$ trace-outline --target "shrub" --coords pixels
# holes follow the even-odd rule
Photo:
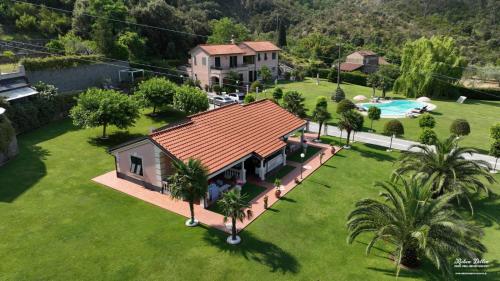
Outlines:
[[[222,87],[219,85],[217,84],[212,86],[212,91],[219,95],[220,95],[222,91]]]
[[[386,135],[393,136],[391,135],[400,136],[404,134],[404,128],[402,124],[399,120],[395,119],[388,121],[384,126],[384,134]]]
[[[450,133],[456,136],[462,137],[460,136],[468,136],[466,135],[470,134],[470,126],[468,122],[464,119],[457,119],[451,124],[450,129]]]
[[[435,127],[436,122],[434,118],[434,117],[427,113],[422,115],[419,121],[419,124],[420,128],[429,128],[431,129]]]
[[[179,87],[177,91],[174,95],[173,103],[173,107],[188,114],[193,114],[207,110],[209,106],[207,95],[201,90],[197,88],[188,86],[184,85]]]
[[[283,75],[284,79],[288,81],[290,80],[291,76],[290,72],[285,72]]]
[[[336,112],[339,114],[341,114],[350,110],[355,109],[355,104],[351,101],[347,99],[344,99],[338,103]]]
[[[256,101],[256,99],[255,95],[251,94],[246,94],[248,95],[245,95],[244,99],[244,103],[246,104]]]
[[[328,104],[327,102],[327,98],[323,96],[318,96],[320,97],[317,97],[316,103],[316,107],[324,107],[326,108]]]
[[[250,89],[251,92],[256,92],[258,87],[259,91],[262,91],[262,85],[260,81],[255,81],[251,84]]]
[[[333,100],[338,103],[343,100],[345,99],[345,93],[341,87],[337,87],[336,91],[333,93],[332,94],[332,100]]]
[[[423,144],[430,145],[434,145],[437,140],[437,134],[432,129],[428,128],[424,128],[424,129],[420,135],[419,137],[419,141]]]
[[[35,17],[31,15],[23,14],[15,21],[15,25],[17,29],[29,31],[33,29],[37,26]]]
[[[278,101],[278,100],[282,99],[283,95],[283,91],[282,88],[278,87],[276,87],[273,92],[272,95],[274,99]]]
[[[490,128],[490,137],[495,141],[499,141],[500,139],[500,122],[499,122],[495,124]]]

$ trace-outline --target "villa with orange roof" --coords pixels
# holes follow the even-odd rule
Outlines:
[[[216,200],[226,190],[233,187],[235,183],[244,184],[247,180],[247,176],[251,176],[258,180],[265,180],[267,174],[286,165],[287,154],[301,147],[287,143],[288,137],[296,132],[305,130],[306,122],[292,114],[270,100],[263,100],[244,105],[234,104],[189,116],[182,122],[154,130],[147,136],[118,146],[109,150],[115,159],[117,177],[127,180],[153,190],[168,193],[167,177],[173,174],[172,161],[185,161],[191,158],[200,160],[208,170],[209,186],[209,192],[203,200],[203,206],[207,207]]]
[[[235,81],[228,81],[227,79],[230,72],[236,72],[239,76],[238,84],[248,85],[259,78],[258,73],[263,66],[267,66],[271,70],[273,78],[278,77],[278,64],[280,48],[268,41],[248,41],[237,44],[233,41],[229,44],[219,44],[215,45],[209,44],[201,44],[190,50],[190,55],[189,64],[187,71],[191,79],[195,80],[199,80],[202,87],[210,87],[217,84],[221,86],[224,84],[235,84]]]

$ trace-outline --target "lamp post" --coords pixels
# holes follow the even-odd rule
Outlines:
[[[181,73],[180,77],[181,79],[181,83],[184,84],[184,77]]]
[[[303,153],[300,154],[301,160],[301,179],[303,179],[303,166],[305,154]]]

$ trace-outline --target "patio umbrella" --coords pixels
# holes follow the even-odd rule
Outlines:
[[[367,99],[366,96],[362,95],[358,95],[354,97],[353,100],[359,102],[363,101]]]
[[[430,98],[426,97],[421,97],[416,100],[419,102],[430,102],[431,100]]]
[[[0,107],[0,115],[2,115],[6,110],[4,108]]]

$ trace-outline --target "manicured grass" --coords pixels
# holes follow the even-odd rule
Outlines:
[[[69,120],[55,123],[19,137],[21,154],[0,170],[0,280],[288,280],[394,280],[394,265],[387,258],[389,248],[379,244],[368,257],[364,253],[368,239],[364,236],[351,245],[346,244],[346,217],[358,199],[378,196],[379,190],[372,185],[374,181],[386,179],[391,173],[397,153],[390,154],[376,147],[354,144],[352,150],[343,150],[266,212],[241,233],[243,243],[237,246],[228,246],[225,241],[227,234],[203,227],[189,228],[184,226],[185,218],[139,200],[92,182],[91,178],[115,168],[113,158],[105,151],[108,147],[127,139],[147,133],[150,127],[156,127],[179,117],[171,112],[153,119],[144,116],[128,133],[119,133],[111,128],[111,138],[104,142],[94,138],[101,133],[101,128],[82,130],[74,127]],[[500,252],[499,196],[477,202],[474,219],[485,231],[484,242],[489,250],[485,257],[494,264],[487,276],[481,276],[481,280],[495,280],[498,276],[498,259]],[[403,270],[400,280],[442,280],[437,273],[409,272]],[[499,194],[500,185],[490,187]],[[462,280],[477,280],[477,276],[473,276]]]
[[[314,146],[308,145],[307,148],[303,161],[306,161],[310,159],[310,158],[321,150],[320,148]],[[299,149],[292,154],[287,157],[287,160],[300,163],[302,160],[300,156],[301,153],[303,153],[303,149]]]
[[[248,203],[249,202],[251,201],[260,194],[266,190],[264,187],[256,185],[249,183],[247,183],[242,186],[241,194],[244,198],[244,201]],[[210,210],[217,213],[222,214],[223,214],[222,210],[220,206],[217,200],[217,202],[208,208]]]
[[[285,166],[281,166],[278,170],[269,175],[269,174],[267,175],[266,180],[267,182],[274,183],[275,180],[277,179],[281,179],[294,170],[295,168],[294,166],[286,165]]]
[[[432,103],[436,105],[437,109],[431,113],[435,118],[437,122],[435,130],[439,137],[444,138],[450,136],[449,129],[451,124],[455,119],[462,118],[467,119],[471,126],[471,134],[461,141],[462,145],[469,146],[479,149],[482,153],[486,153],[489,149],[490,142],[489,137],[489,128],[496,122],[500,121],[500,101],[467,100],[464,104],[459,104],[452,100],[433,100]],[[305,104],[310,115],[314,108],[318,96],[326,96],[329,100],[328,108],[333,115],[332,123],[336,123],[339,115],[335,113],[336,107],[336,103],[330,100],[330,94],[336,90],[336,84],[321,79],[320,85],[316,85],[315,79],[309,78],[301,82],[290,82],[280,85],[285,91],[290,90],[295,90],[301,92],[306,99]],[[401,118],[405,131],[404,138],[411,140],[418,140],[421,130],[418,125],[418,119]],[[369,98],[372,94],[372,88],[348,84],[341,85],[345,92],[347,97],[351,99],[357,95],[364,95]],[[377,133],[383,132],[383,126],[389,119],[381,119],[374,122],[373,127]],[[364,130],[367,131],[370,126],[370,120],[365,117]],[[395,98],[404,98],[390,93],[387,96]],[[381,91],[376,91],[377,96],[381,96]],[[266,95],[270,98],[270,93]]]

